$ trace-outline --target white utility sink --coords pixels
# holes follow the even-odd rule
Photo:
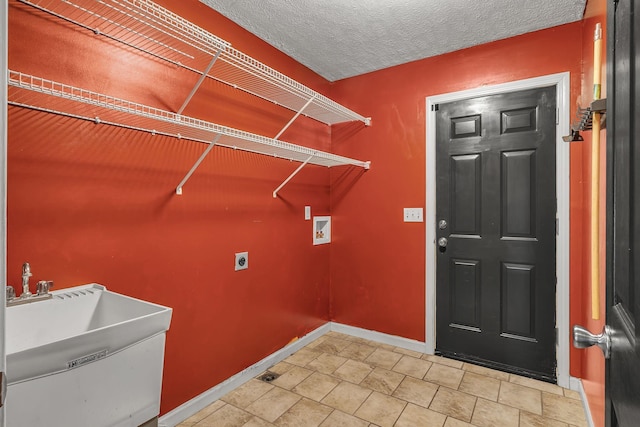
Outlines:
[[[87,427],[138,426],[158,415],[164,354],[165,334],[169,327],[172,312],[169,308],[108,291],[103,285],[90,284],[52,292],[52,299],[8,307],[6,311],[6,339],[8,388],[6,405],[8,426],[44,426]]]

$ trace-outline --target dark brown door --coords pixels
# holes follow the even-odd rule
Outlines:
[[[436,210],[438,247],[436,281],[436,353],[554,382],[556,377],[555,331],[556,269],[555,240],[556,192],[555,182],[556,91],[555,86],[487,96],[438,105],[436,124]]]
[[[606,319],[613,332],[611,356],[606,365],[606,394],[607,426],[640,426],[640,166],[640,75],[638,32],[640,28],[640,0],[608,0],[607,53],[608,60],[607,133],[607,306]]]

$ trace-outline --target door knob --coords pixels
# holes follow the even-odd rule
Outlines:
[[[438,239],[438,246],[442,248],[446,247],[448,243],[448,239],[444,237],[440,237],[442,238]]]
[[[591,333],[583,327],[578,325],[574,325],[573,330],[573,346],[576,348],[587,348],[596,345],[601,349],[604,355],[605,359],[609,359],[611,351],[611,346],[612,338],[611,340],[612,330],[608,325],[605,325],[601,334],[596,335]]]

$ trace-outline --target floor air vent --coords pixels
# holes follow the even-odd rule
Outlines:
[[[267,371],[257,378],[264,382],[270,383],[276,379],[281,375],[279,374],[268,371]]]

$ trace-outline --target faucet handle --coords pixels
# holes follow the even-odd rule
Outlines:
[[[28,277],[32,276],[32,274],[30,268],[30,264],[27,262],[25,262],[22,267],[22,273],[23,277]]]
[[[12,285],[7,285],[6,288],[6,301],[8,302],[16,298],[15,290]]]
[[[48,294],[50,289],[54,287],[54,282],[52,281],[40,281],[38,282],[37,283],[37,295],[44,295]]]

